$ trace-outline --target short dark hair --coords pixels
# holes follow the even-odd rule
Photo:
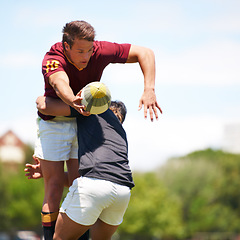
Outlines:
[[[89,41],[94,41],[95,37],[95,31],[93,27],[88,23],[84,21],[82,21],[76,20],[78,21],[73,21],[66,24],[63,29],[62,32],[63,32],[62,43],[64,48],[64,42],[67,42],[71,48],[73,44],[75,39],[83,39]]]
[[[123,123],[125,119],[127,111],[127,109],[124,103],[120,101],[111,101],[110,108],[118,118],[121,123]]]

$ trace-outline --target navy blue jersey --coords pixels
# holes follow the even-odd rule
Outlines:
[[[79,155],[79,172],[81,176],[96,178],[110,181],[133,188],[134,185],[128,159],[128,146],[126,134],[120,122],[113,112],[109,108],[107,111],[99,115],[91,115],[87,117],[80,115],[77,117],[78,133]]]

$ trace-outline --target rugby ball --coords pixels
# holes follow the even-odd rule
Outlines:
[[[100,82],[92,82],[88,84],[82,89],[81,98],[82,96],[82,103],[86,108],[84,109],[92,114],[100,114],[104,112],[110,107],[111,101],[111,95],[110,91],[106,85]]]

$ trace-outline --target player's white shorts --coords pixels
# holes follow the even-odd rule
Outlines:
[[[78,159],[78,153],[77,130],[76,118],[60,117],[55,117],[54,119],[45,121],[40,118],[37,119],[37,138],[35,142],[35,146],[34,155],[35,156],[41,159],[52,161],[65,161],[71,159]]]
[[[102,180],[94,178],[83,177],[79,177],[73,181],[72,185],[69,189],[69,191],[60,208],[60,212],[66,213],[69,218],[75,222],[79,224],[88,226],[94,224],[98,218],[104,222],[110,225],[119,225],[123,221],[123,217],[128,205],[130,198],[131,193],[129,187],[110,182],[111,181]]]

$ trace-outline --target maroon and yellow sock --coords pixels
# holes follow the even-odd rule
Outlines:
[[[42,212],[41,214],[42,218],[42,222],[44,238],[46,240],[52,240],[53,238],[54,233],[55,229],[56,219],[57,221],[58,212]]]

